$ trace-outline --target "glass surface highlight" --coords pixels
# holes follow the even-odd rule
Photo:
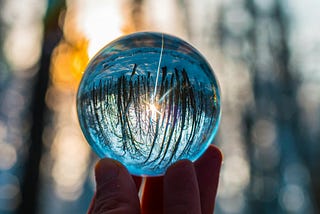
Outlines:
[[[170,165],[181,159],[187,159],[194,161],[201,156],[213,140],[218,128],[220,117],[220,94],[218,84],[210,65],[196,49],[181,39],[167,34],[150,32],[142,32],[121,37],[105,46],[90,62],[82,78],[77,95],[77,111],[82,130],[88,142],[96,153],[102,158],[107,157],[116,159],[126,166],[130,173],[137,175],[153,176],[162,175]]]

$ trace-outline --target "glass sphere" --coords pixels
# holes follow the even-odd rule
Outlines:
[[[178,38],[167,34],[150,32],[141,32],[121,37],[110,43],[97,53],[90,62],[82,78],[77,95],[77,110],[81,128],[88,142],[96,153],[102,158],[107,157],[117,160],[126,166],[131,174],[151,176],[162,175],[171,164],[182,159],[187,159],[194,161],[204,153],[208,146],[212,143],[218,127],[220,118],[220,94],[217,81],[209,64],[199,52],[189,44]]]

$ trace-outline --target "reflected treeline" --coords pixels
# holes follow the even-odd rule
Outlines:
[[[318,26],[317,19],[306,19],[309,15],[315,18],[314,9],[319,7],[318,0],[300,1],[270,0],[191,1],[185,0],[161,1],[141,0],[112,0],[108,1],[74,0],[37,1],[25,0],[27,4],[19,1],[3,0],[0,4],[0,204],[0,214],[23,213],[84,213],[94,192],[93,166],[97,159],[84,141],[77,123],[75,105],[76,84],[81,74],[80,70],[87,62],[87,45],[95,43],[87,40],[86,33],[91,32],[90,39],[113,38],[119,35],[143,30],[164,32],[182,37],[196,46],[206,57],[214,69],[220,82],[223,111],[218,135],[214,141],[225,154],[221,173],[215,214],[242,213],[320,213],[320,96],[320,83],[318,63],[320,37],[316,28],[309,32],[307,26]],[[131,102],[146,105],[135,91],[130,93],[130,76],[118,81],[119,90],[113,88],[122,99],[112,100],[119,103],[119,108],[114,111],[122,114],[120,123],[124,127],[119,129],[128,138],[137,133],[127,133],[128,120],[126,106]],[[181,105],[180,115],[189,118],[190,136],[194,135],[201,113],[194,111],[193,97],[187,89],[170,94],[165,102],[170,103],[174,115],[174,101]],[[167,118],[161,118],[158,114],[154,115],[154,125],[159,126],[182,119],[166,113]],[[188,84],[187,79],[181,73],[171,75],[175,83],[178,76],[179,84]],[[50,60],[51,53],[61,36],[64,43],[53,53],[59,60]],[[168,77],[163,89],[169,89],[172,80]],[[177,136],[186,131],[176,126]],[[149,160],[154,160],[154,156],[146,154]],[[207,108],[197,104],[197,110]],[[132,107],[132,114],[136,114],[137,108]],[[161,151],[166,150],[165,144]],[[37,46],[41,47],[37,53]]]
[[[219,118],[219,104],[214,89],[203,86],[207,83],[189,79],[188,70],[169,69],[162,67],[157,77],[149,72],[145,75],[138,74],[137,69],[138,65],[134,64],[131,72],[123,74],[119,77],[106,74],[104,78],[96,81],[87,87],[89,91],[79,94],[78,107],[82,122],[81,124],[88,141],[92,143],[100,155],[104,156],[110,150],[114,152],[116,159],[124,158],[138,164],[138,169],[133,168],[137,174],[140,168],[145,167],[145,173],[163,173],[163,169],[167,167],[178,159],[189,158],[199,153],[205,145],[206,141],[204,136],[210,137]],[[98,137],[99,142],[95,142]]]

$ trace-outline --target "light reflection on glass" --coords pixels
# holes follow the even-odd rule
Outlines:
[[[138,30],[151,30],[162,31],[182,37],[194,44],[206,55],[216,71],[221,83],[223,102],[223,114],[217,142],[224,154],[224,158],[215,213],[255,213],[256,209],[273,208],[271,214],[276,209],[283,213],[319,213],[316,188],[319,187],[319,167],[320,99],[319,95],[320,87],[319,56],[320,32],[318,26],[319,12],[319,0],[298,1],[277,1],[269,0],[239,1],[235,0],[223,1],[151,1],[117,0],[99,1],[82,0],[74,1],[68,0],[65,16],[61,15],[61,23],[64,33],[64,39],[57,48],[54,54],[58,58],[52,59],[51,76],[51,85],[47,93],[46,103],[54,114],[49,116],[43,137],[45,145],[45,150],[41,162],[43,186],[47,188],[42,201],[42,213],[74,213],[71,207],[77,207],[76,212],[84,212],[92,194],[94,180],[93,171],[94,162],[90,157],[90,152],[78,131],[72,101],[82,68],[97,49],[119,35]],[[42,20],[47,2],[43,0],[5,0],[0,2],[1,31],[0,40],[0,171],[0,213],[5,212],[14,213],[21,200],[19,170],[25,158],[26,143],[31,127],[29,108],[32,89],[32,77],[36,74],[42,36]],[[66,144],[74,145],[76,140],[80,149],[74,149],[84,155],[85,164],[75,171],[73,175],[60,175],[66,170],[79,165],[72,162],[63,166],[66,160],[61,154],[74,155],[64,152]],[[283,66],[283,56],[279,54],[282,39],[288,40],[288,67]],[[286,28],[285,37],[281,38],[281,27],[278,15],[285,15],[287,20],[282,27]],[[299,76],[297,83],[291,80],[282,73],[285,69],[292,77]],[[106,11],[112,15],[112,20],[105,20],[108,14],[98,14]],[[61,138],[66,130],[71,130],[71,136]],[[66,184],[62,182],[62,178],[68,179]],[[238,181],[235,177],[245,176]]]

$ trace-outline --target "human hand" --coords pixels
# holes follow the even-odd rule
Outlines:
[[[164,213],[171,214],[187,213],[198,214],[212,214],[213,212],[218,183],[222,157],[220,150],[212,144],[200,159],[193,163],[187,160],[181,160],[169,167],[164,176],[158,177],[148,177],[145,182],[141,202],[139,200],[138,193],[141,183],[141,177],[131,176],[125,167],[120,163],[114,160],[107,158],[101,160],[96,164],[95,173],[97,186],[96,191],[88,211],[89,214],[150,214],[160,214]]]

